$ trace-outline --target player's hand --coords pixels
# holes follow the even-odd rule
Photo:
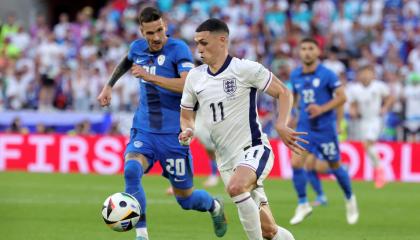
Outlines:
[[[306,109],[306,110],[309,114],[309,118],[313,119],[314,118],[319,116],[324,113],[324,111],[322,107],[318,105],[314,104],[310,104]]]
[[[303,152],[307,150],[300,145],[296,142],[300,142],[308,144],[309,142],[299,137],[299,136],[303,135],[307,135],[307,132],[297,132],[290,128],[286,126],[280,126],[276,125],[276,129],[279,135],[279,136],[285,145],[294,152],[299,155]]]
[[[137,78],[141,78],[146,81],[150,80],[149,79],[149,75],[151,75],[141,66],[133,64],[133,66],[131,68],[131,72],[133,76]]]
[[[111,102],[112,90],[111,86],[107,85],[105,85],[102,90],[100,94],[98,95],[97,99],[101,107],[109,106]]]
[[[192,129],[190,128],[186,128],[185,130],[180,133],[178,139],[180,144],[184,146],[188,146],[190,143],[194,135],[194,133]]]

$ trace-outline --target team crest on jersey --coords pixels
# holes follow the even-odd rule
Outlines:
[[[318,87],[320,84],[320,79],[319,78],[315,78],[312,83],[314,87]]]
[[[165,55],[159,55],[157,59],[158,64],[161,66],[164,64],[165,59]]]
[[[227,79],[223,80],[223,88],[226,93],[230,95],[233,95],[236,91],[237,88],[236,83],[236,79]]]

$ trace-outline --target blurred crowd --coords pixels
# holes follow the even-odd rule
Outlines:
[[[130,42],[139,37],[137,18],[139,10],[146,5],[155,5],[164,13],[168,26],[168,35],[186,40],[198,60],[193,40],[196,26],[210,16],[225,20],[231,31],[231,55],[261,62],[287,84],[290,71],[299,64],[297,44],[304,36],[313,36],[322,47],[322,62],[337,74],[343,83],[349,86],[357,80],[355,72],[358,66],[368,63],[374,64],[378,80],[386,82],[395,100],[392,109],[384,117],[385,128],[381,139],[388,140],[403,139],[408,118],[420,125],[420,115],[415,108],[407,108],[407,100],[420,99],[420,95],[411,94],[420,87],[420,3],[416,0],[321,0],[315,1],[257,0],[163,0],[152,1],[130,0],[112,0],[97,12],[88,6],[80,10],[75,17],[62,12],[57,22],[47,22],[45,16],[39,15],[29,28],[25,28],[12,12],[1,24],[0,35],[0,110],[35,109],[39,111],[58,110],[90,111],[100,109],[95,98],[115,66],[127,51]],[[112,111],[134,111],[137,104],[137,82],[127,73],[116,85],[111,105]],[[275,105],[271,98],[261,95],[259,106],[266,133],[273,134],[272,122]],[[349,132],[347,137],[352,138],[353,134]]]

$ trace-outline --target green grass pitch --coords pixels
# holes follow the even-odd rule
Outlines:
[[[40,240],[121,240],[125,239],[134,240],[134,231],[123,233],[114,232],[105,225],[100,214],[102,203],[109,194],[123,190],[123,176],[110,176],[67,174],[47,174],[11,173],[1,172],[0,177],[0,239],[9,240],[21,240],[25,239]],[[345,220],[344,203],[341,191],[334,181],[325,181],[324,185],[329,201],[328,206],[316,208],[311,216],[300,225],[291,226],[287,223],[294,211],[296,200],[295,194],[290,181],[269,179],[264,182],[271,206],[278,224],[287,227],[298,240],[420,240],[420,184],[398,183],[391,183],[381,190],[375,190],[372,183],[355,182],[353,186],[358,198],[361,214],[359,223],[353,226],[348,226]],[[155,240],[186,239],[198,240],[217,239],[213,234],[209,214],[182,210],[173,197],[165,195],[165,190],[168,185],[165,179],[159,176],[145,176],[144,181],[148,202],[148,224],[150,239]],[[231,240],[246,239],[238,218],[236,208],[224,192],[222,184],[209,190],[212,194],[224,196],[229,225],[227,234],[221,239]],[[202,187],[203,178],[196,178],[196,187]]]

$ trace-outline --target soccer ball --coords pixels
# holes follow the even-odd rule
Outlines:
[[[102,215],[103,219],[108,226],[115,231],[122,232],[127,231],[131,229],[136,225],[140,218],[141,210],[140,204],[138,202],[132,195],[126,193],[120,192],[121,193],[116,193],[108,197],[105,201],[102,208]]]

